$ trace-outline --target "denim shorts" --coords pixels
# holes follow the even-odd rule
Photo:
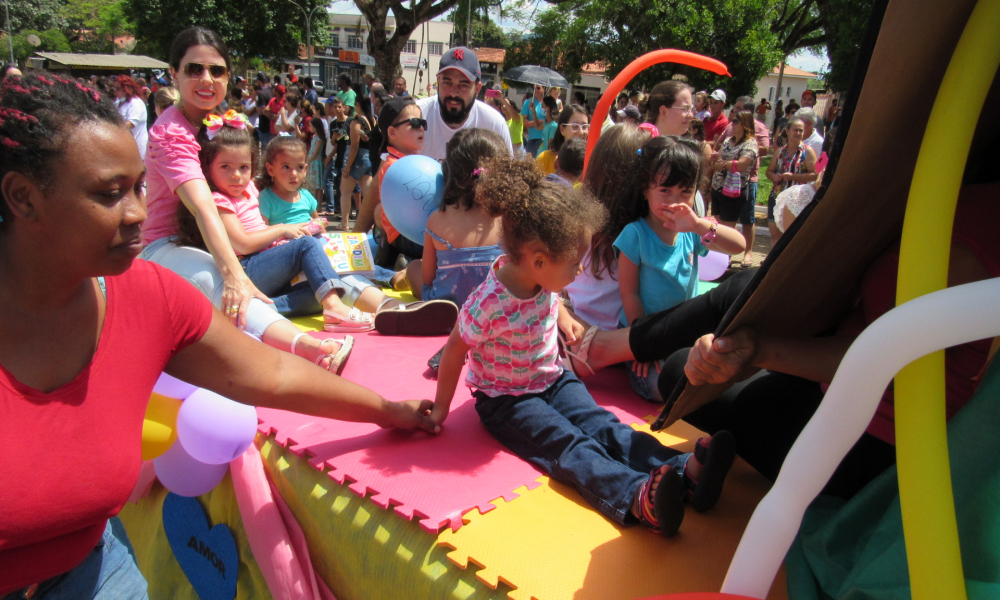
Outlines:
[[[39,600],[148,600],[147,583],[137,566],[125,530],[119,519],[115,517],[108,522],[101,540],[80,564],[68,572],[40,583],[33,598]],[[24,589],[4,596],[2,600],[24,599]]]
[[[369,151],[367,148],[359,148],[349,173],[350,177],[356,180],[360,180],[363,176],[371,174],[371,165]]]

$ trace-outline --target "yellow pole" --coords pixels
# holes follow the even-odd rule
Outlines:
[[[1000,0],[979,0],[966,26],[947,69],[929,119],[912,180],[902,237],[897,290],[897,305],[946,287],[953,221],[961,181],[978,118],[1000,62],[1000,36],[996,30],[1000,19]],[[940,351],[909,364],[895,378],[895,411],[898,470],[903,526],[913,600],[964,600],[966,596],[948,458],[945,404],[944,352]]]

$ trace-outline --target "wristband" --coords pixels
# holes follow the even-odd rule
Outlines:
[[[731,172],[737,172],[737,161],[735,160],[732,161]]]
[[[708,219],[711,223],[710,229],[707,233],[702,236],[701,241],[704,246],[708,246],[714,241],[717,236],[718,222],[715,217],[709,217]]]

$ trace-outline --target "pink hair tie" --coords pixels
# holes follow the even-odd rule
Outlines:
[[[642,123],[638,125],[638,129],[648,131],[652,137],[658,137],[660,134],[657,127],[651,123]]]
[[[477,177],[487,172],[487,169],[485,168],[480,167],[475,169],[472,174]]]

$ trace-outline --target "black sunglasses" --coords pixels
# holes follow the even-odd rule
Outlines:
[[[191,78],[197,78],[202,76],[206,68],[207,68],[212,78],[218,80],[226,76],[228,72],[228,68],[223,65],[207,65],[199,63],[189,62],[184,67],[184,71],[187,76]]]
[[[397,127],[403,124],[408,123],[412,129],[427,129],[427,122],[425,119],[417,118],[410,118],[393,124],[392,127]]]

